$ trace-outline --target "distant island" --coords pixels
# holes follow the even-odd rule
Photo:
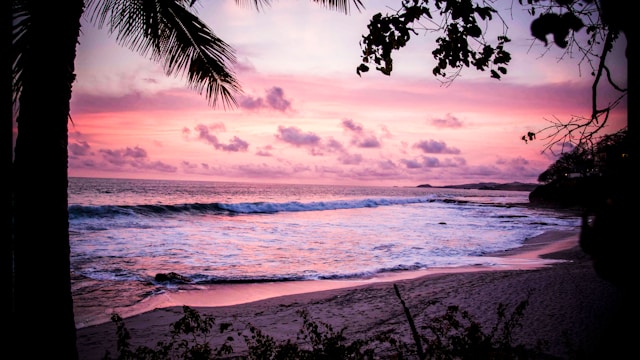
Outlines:
[[[428,184],[421,184],[416,187],[429,188],[444,188],[467,189],[492,190],[522,191],[532,191],[539,186],[539,184],[514,182],[508,183],[483,182],[481,183],[476,183],[455,185],[437,186],[432,186]]]

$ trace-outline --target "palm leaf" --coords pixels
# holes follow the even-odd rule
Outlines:
[[[342,11],[347,14],[350,12],[350,0],[311,0],[314,2],[322,5],[331,10],[335,10]],[[252,3],[257,10],[261,10],[262,8],[271,4],[272,0],[236,0],[236,4],[243,5],[248,3]],[[365,7],[360,0],[352,0],[355,7],[359,11]],[[194,3],[198,0],[192,0],[192,3]]]
[[[204,92],[207,98],[214,107],[221,98],[224,107],[237,105],[235,95],[242,93],[239,84],[230,67],[237,62],[233,49],[213,33],[209,27],[185,7],[192,4],[194,0],[89,0],[87,3],[91,21],[101,28],[106,24],[110,33],[115,33],[117,42],[161,64],[166,74],[186,76],[188,86],[201,94]]]
[[[29,26],[31,21],[29,8],[28,7],[29,3],[24,1],[13,1],[11,10],[12,14],[12,45],[10,51],[12,70],[12,99],[14,106],[17,106],[18,100],[22,91],[23,80],[22,75],[22,70],[24,69],[23,56],[22,56],[28,47]]]

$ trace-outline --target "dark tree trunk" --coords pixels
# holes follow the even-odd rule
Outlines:
[[[2,81],[2,112],[0,116],[2,124],[2,138],[0,142],[1,149],[3,182],[1,204],[2,202],[2,222],[0,226],[2,230],[2,256],[1,260],[2,268],[2,283],[6,285],[3,287],[2,298],[11,310],[9,319],[5,320],[2,344],[2,348],[7,349],[13,344],[12,332],[14,328],[13,285],[13,195],[12,191],[13,175],[13,122],[12,99],[12,83],[10,54],[5,50],[0,57],[3,77]],[[11,22],[11,1],[4,0],[0,10],[2,26],[1,45],[1,49],[11,49]]]
[[[17,118],[18,134],[16,141],[14,162],[15,180],[15,245],[14,260],[16,329],[19,343],[25,347],[16,349],[20,357],[38,359],[52,358],[61,359],[77,359],[76,334],[70,278],[70,254],[67,188],[68,182],[67,171],[68,161],[67,150],[68,136],[67,123],[69,116],[77,44],[80,30],[80,19],[84,9],[83,0],[50,1],[28,1],[31,19],[27,49],[23,49],[23,87],[19,102],[20,111]]]

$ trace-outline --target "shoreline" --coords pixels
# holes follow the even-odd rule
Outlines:
[[[483,271],[534,270],[563,260],[543,259],[542,255],[570,248],[577,245],[577,233],[573,231],[551,231],[525,240],[521,247],[499,252],[485,254],[485,257],[497,257],[501,259],[500,265],[486,266],[481,265],[452,267],[437,267],[426,269],[385,273],[366,279],[334,280],[313,280],[234,284],[196,285],[193,290],[168,291],[143,300],[131,306],[107,309],[103,314],[91,314],[75,320],[77,329],[108,323],[113,312],[125,319],[157,309],[186,305],[192,307],[215,307],[239,305],[272,298],[315,292],[344,289],[374,284],[414,279],[439,274],[447,274]]]
[[[393,289],[394,284],[398,286],[418,326],[443,307],[430,308],[429,302],[435,300],[444,305],[455,304],[475,317],[484,328],[492,326],[496,320],[496,308],[500,303],[512,307],[529,296],[521,327],[516,330],[514,341],[532,347],[541,339],[548,342],[547,353],[560,359],[579,358],[595,359],[631,351],[635,332],[625,330],[621,324],[635,325],[632,317],[635,313],[621,290],[597,276],[588,256],[582,252],[577,243],[578,231],[568,232],[552,232],[527,240],[523,247],[487,256],[499,256],[513,259],[515,265],[505,268],[471,267],[467,269],[443,269],[437,272],[401,277],[394,277],[359,285],[322,290],[316,286],[314,291],[285,294],[280,282],[281,295],[234,305],[209,306],[211,298],[201,298],[202,304],[191,306],[201,314],[214,317],[216,324],[233,323],[235,334],[247,333],[247,323],[258,327],[277,341],[295,339],[302,323],[297,311],[306,310],[311,319],[329,324],[336,330],[345,328],[345,337],[350,340],[371,336],[382,331],[392,331],[411,344],[411,337],[402,309]],[[152,347],[169,336],[170,324],[182,317],[182,306],[161,307],[125,318],[124,322],[131,334],[133,347],[143,345]],[[78,329],[78,347],[81,360],[101,359],[107,350],[115,357],[116,325],[109,322]],[[239,334],[233,344],[234,352],[241,355],[246,349]],[[578,352],[583,356],[568,356],[569,351]],[[217,339],[212,339],[212,346],[216,346]]]

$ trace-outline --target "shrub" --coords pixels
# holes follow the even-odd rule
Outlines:
[[[132,350],[130,342],[131,336],[122,319],[118,314],[113,314],[111,319],[116,325],[118,360],[151,360],[170,359],[201,360],[218,359],[233,352],[233,348],[229,343],[233,341],[232,337],[228,336],[219,348],[211,348],[209,341],[211,330],[215,322],[212,316],[202,316],[195,310],[187,306],[183,306],[184,317],[171,324],[171,336],[169,342],[159,341],[155,349],[144,346],[140,346]],[[218,328],[221,334],[230,329],[232,324],[224,323]],[[110,352],[106,351],[103,360],[111,360]]]
[[[540,341],[534,350],[513,343],[513,332],[518,327],[528,303],[528,297],[516,306],[511,314],[507,317],[507,305],[498,304],[496,323],[488,332],[467,312],[454,305],[448,306],[443,314],[429,318],[419,331],[409,310],[394,284],[395,291],[403,307],[413,340],[413,344],[408,344],[387,333],[379,333],[368,338],[349,341],[344,334],[346,327],[336,332],[330,324],[311,320],[306,309],[297,312],[304,322],[295,340],[278,341],[255,326],[247,324],[249,334],[243,335],[249,353],[241,358],[255,360],[290,360],[387,359],[436,359],[440,360],[457,359],[533,359],[544,358],[543,351],[544,342]],[[230,343],[234,341],[233,337],[227,336],[220,348],[211,348],[209,341],[211,332],[215,322],[211,316],[202,316],[196,311],[187,306],[183,306],[184,316],[171,325],[171,336],[168,342],[158,342],[155,349],[144,346],[131,350],[130,335],[122,319],[115,313],[111,320],[116,324],[118,360],[148,360],[171,359],[198,360],[219,359],[234,353]],[[220,335],[232,329],[232,324],[224,323],[219,326]],[[112,360],[107,350],[104,360]],[[429,306],[439,303],[432,300]]]

